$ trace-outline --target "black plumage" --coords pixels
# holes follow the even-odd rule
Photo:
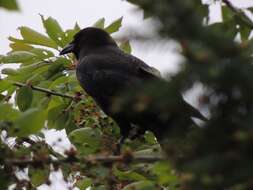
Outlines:
[[[142,85],[147,81],[163,81],[160,75],[160,72],[154,68],[149,66],[141,60],[129,54],[127,54],[121,50],[107,32],[101,29],[90,27],[82,30],[75,35],[73,41],[66,47],[62,50],[60,55],[73,52],[78,60],[78,63],[76,71],[78,81],[82,87],[89,95],[93,97],[96,102],[106,114],[112,117],[116,121],[120,128],[122,137],[122,140],[129,136],[133,124],[139,125],[139,132],[140,134],[144,133],[146,129],[153,131],[158,138],[160,131],[162,130],[156,130],[163,126],[150,126],[151,121],[148,120],[152,118],[154,122],[158,116],[152,114],[150,118],[145,118],[146,122],[140,122],[127,116],[124,112],[117,114],[111,111],[112,99],[121,95],[122,91],[128,89]],[[201,119],[205,119],[199,112],[183,100],[183,99],[179,93],[181,103],[185,105],[189,111],[187,122],[190,118],[190,116],[196,117]]]

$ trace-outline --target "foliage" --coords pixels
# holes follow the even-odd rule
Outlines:
[[[8,10],[13,10],[11,11],[15,10],[18,10],[19,8],[18,4],[17,4],[16,0],[0,0],[0,7],[4,8]]]
[[[73,187],[98,189],[121,188],[130,189],[134,187],[141,189],[150,188],[154,186],[168,186],[171,179],[176,179],[172,173],[158,168],[156,164],[146,163],[144,170],[142,162],[133,163],[129,162],[135,154],[139,158],[155,158],[158,150],[156,141],[151,133],[146,134],[145,139],[128,142],[123,149],[123,154],[117,157],[121,161],[114,163],[107,156],[114,154],[119,136],[119,129],[114,122],[103,113],[89,96],[82,90],[77,81],[74,70],[76,61],[72,55],[62,57],[58,56],[60,50],[73,39],[74,34],[78,32],[80,28],[77,23],[72,29],[63,30],[58,22],[52,17],[46,18],[41,15],[42,21],[46,34],[39,33],[31,28],[24,26],[19,27],[21,39],[10,37],[10,46],[12,50],[0,58],[1,64],[10,65],[10,67],[2,70],[5,77],[0,80],[1,101],[0,106],[0,129],[2,133],[1,148],[1,158],[0,163],[4,166],[0,168],[1,189],[5,189],[10,185],[15,185],[17,189],[24,187],[28,189],[33,189],[43,184],[50,184],[49,174],[56,170],[62,172],[66,181],[73,183]],[[62,155],[54,151],[45,141],[45,131],[51,129],[60,130],[65,129],[73,147]],[[122,18],[117,19],[107,26],[103,26],[105,21],[103,17],[93,25],[104,29],[111,33],[117,32],[121,26]],[[131,53],[130,41],[123,41],[118,44],[124,51]],[[19,172],[21,172],[28,167],[27,175],[29,180],[17,177]],[[11,69],[11,64],[19,64],[18,69]],[[96,163],[96,159],[101,160]]]
[[[202,127],[182,126],[180,118],[175,121],[175,128],[171,126],[164,130],[165,135],[158,140],[167,154],[169,160],[180,174],[181,189],[228,189],[237,190],[252,189],[253,185],[251,179],[253,175],[252,170],[252,137],[253,83],[252,76],[253,72],[252,59],[253,48],[250,36],[253,26],[253,22],[244,11],[235,7],[229,0],[224,0],[221,9],[224,20],[220,23],[208,24],[208,4],[203,5],[200,0],[185,1],[181,0],[162,0],[157,3],[150,0],[129,0],[141,7],[147,15],[153,16],[161,25],[160,34],[167,38],[171,38],[179,43],[185,60],[181,70],[174,76],[167,85],[162,84],[154,84],[138,90],[138,94],[132,93],[121,103],[123,111],[126,107],[126,112],[139,117],[148,113],[150,109],[163,113],[175,106],[182,113],[188,111],[173,105],[172,99],[175,89],[185,92],[197,84],[203,86],[202,94],[199,98],[199,103],[209,114],[209,119]],[[140,111],[133,108],[139,101],[135,97],[142,96],[149,96],[150,101],[145,102],[147,109]],[[158,86],[160,87],[159,91],[155,90]],[[253,11],[250,7],[246,10]],[[166,108],[160,106],[166,104]]]
[[[22,25],[19,29],[22,39],[10,37],[11,52],[0,56],[0,64],[20,64],[18,69],[9,68],[1,70],[5,77],[0,80],[0,130],[2,134],[0,144],[0,179],[1,189],[7,189],[11,184],[18,189],[34,189],[42,184],[51,184],[49,177],[51,172],[61,171],[66,181],[81,189],[89,187],[94,190],[101,189],[141,189],[168,189],[172,190],[187,189],[226,189],[239,190],[252,189],[252,129],[253,77],[252,55],[253,49],[250,33],[253,26],[252,22],[242,10],[236,8],[225,0],[222,8],[223,22],[208,25],[208,5],[202,4],[200,0],[185,1],[181,0],[160,0],[158,4],[151,0],[130,0],[144,10],[145,17],[151,16],[160,23],[160,36],[172,38],[181,45],[181,53],[184,57],[184,63],[179,72],[166,83],[149,84],[138,91],[128,91],[123,98],[115,102],[114,107],[133,117],[144,118],[150,110],[161,113],[161,117],[176,110],[183,113],[188,112],[176,104],[173,92],[177,90],[184,92],[199,84],[203,86],[202,94],[199,98],[201,106],[209,112],[209,119],[200,127],[184,126],[179,118],[174,119],[175,127],[168,126],[159,139],[155,139],[153,133],[147,132],[142,139],[132,140],[127,140],[123,148],[122,154],[118,156],[113,155],[119,135],[119,129],[113,121],[101,112],[92,99],[81,88],[77,82],[74,70],[76,61],[72,55],[62,57],[58,56],[59,51],[72,40],[74,34],[80,30],[78,24],[65,31],[54,18],[41,17],[46,34],[42,34],[28,27]],[[61,154],[45,142],[45,133],[48,129],[65,130],[73,147]],[[105,27],[105,19],[101,18],[93,25],[112,33],[117,32],[121,25],[122,17]],[[126,52],[131,53],[129,41],[119,42],[120,47]],[[162,157],[159,143],[163,149],[168,159],[161,161]],[[21,172],[28,174],[26,178],[19,178]],[[239,34],[241,39],[238,43],[234,38]],[[252,12],[252,7],[247,9]]]

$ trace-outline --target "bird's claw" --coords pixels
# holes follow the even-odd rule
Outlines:
[[[121,147],[124,143],[125,137],[121,136],[116,145],[116,150],[114,152],[115,155],[120,155],[121,153]]]

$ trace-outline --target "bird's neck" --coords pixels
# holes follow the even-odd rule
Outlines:
[[[86,46],[82,47],[82,48],[79,53],[78,58],[78,59],[89,55],[96,54],[102,54],[108,52],[106,51],[110,51],[114,49],[117,49],[118,47],[117,45],[113,45],[109,44],[111,45],[99,46]]]

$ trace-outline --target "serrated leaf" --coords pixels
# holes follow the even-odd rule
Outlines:
[[[16,52],[11,52],[5,56],[1,58],[1,63],[21,63],[31,60],[36,57],[36,55],[30,52],[26,51],[14,51]]]
[[[41,17],[44,27],[45,28],[48,35],[55,43],[61,47],[64,47],[66,44],[65,35],[61,27],[58,22],[54,18],[50,17],[49,16],[46,20],[41,14]]]
[[[33,89],[32,91],[31,87],[27,86],[25,86],[21,87],[17,92],[16,101],[18,107],[20,111],[26,111],[31,106],[33,97]]]
[[[15,42],[22,43],[28,43],[24,40],[15,38],[16,37],[9,36],[8,39],[9,41],[13,42],[17,43]]]
[[[108,26],[104,29],[106,30],[109,34],[111,34],[118,31],[119,29],[122,25],[122,21],[123,17],[120,17],[120,18],[114,21]]]
[[[40,48],[34,48],[28,51],[36,55],[39,60],[43,60],[51,57],[54,57],[54,53],[53,52],[46,49]]]
[[[33,47],[24,43],[20,42],[13,42],[15,43],[10,43],[10,45],[9,45],[13,51],[28,51],[32,49],[33,49]]]
[[[129,40],[126,41],[120,44],[120,48],[125,52],[129,54],[131,54],[132,51],[131,46]]]
[[[19,7],[16,1],[17,0],[0,0],[0,7],[2,7],[9,10],[19,10]]]
[[[45,116],[46,116],[45,112],[41,110],[36,108],[31,108],[33,109],[28,109],[28,110],[24,112],[16,119],[15,124],[14,134],[20,137],[25,137],[38,132],[44,127],[45,120]]]
[[[89,154],[94,153],[100,148],[101,144],[101,135],[102,135],[101,131],[97,128],[84,127],[86,128],[77,129],[73,131],[69,134],[69,137],[71,141],[76,147],[77,148],[81,155],[85,155]]]
[[[105,19],[106,18],[101,18],[95,22],[93,26],[99,28],[104,29]]]
[[[19,27],[20,32],[22,37],[23,37],[24,42],[27,43],[38,45],[40,45],[57,49],[57,45],[53,40],[42,34],[28,27],[22,26],[24,27]],[[22,40],[21,41],[22,43]]]

